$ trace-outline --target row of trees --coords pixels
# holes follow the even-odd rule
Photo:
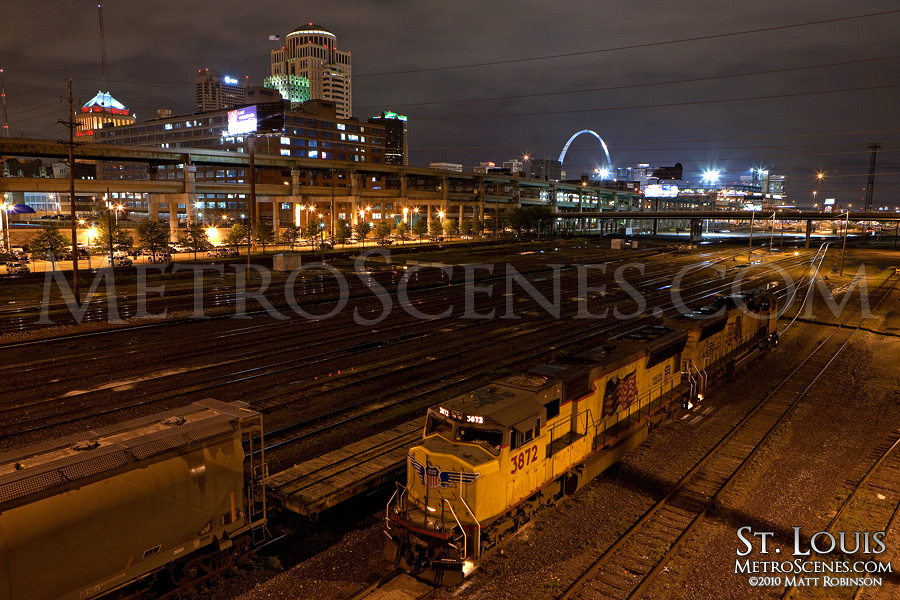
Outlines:
[[[340,218],[333,233],[333,241],[343,245],[355,237],[363,241],[373,231],[377,240],[385,240],[394,232],[404,240],[409,233],[416,237],[464,234],[482,234],[485,228],[483,220],[432,219],[429,224],[423,219],[416,220],[410,233],[406,223],[399,223],[395,229],[387,222],[373,223],[362,220],[353,225]],[[267,247],[278,242],[293,248],[303,240],[313,242],[321,238],[322,222],[314,221],[305,226],[290,224],[283,227],[277,240],[271,222],[260,221],[251,229],[241,223],[232,224],[223,238],[223,243],[236,249],[249,243],[251,235],[265,253]],[[154,220],[140,222],[137,228],[138,246],[156,255],[166,253],[170,243],[170,228],[168,223]],[[46,224],[32,242],[31,249],[36,255],[62,257],[72,242],[55,224]],[[99,248],[129,249],[135,247],[135,241],[130,231],[115,224],[99,220],[91,244]],[[512,210],[510,217],[510,224],[518,230],[540,228],[542,223],[550,225],[549,209],[525,208]],[[185,229],[178,232],[178,242],[193,249],[195,255],[211,246],[206,230],[200,222],[190,222]]]

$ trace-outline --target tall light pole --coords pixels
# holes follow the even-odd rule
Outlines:
[[[3,210],[0,214],[0,230],[2,230],[5,249],[7,253],[11,253],[10,236],[8,220],[9,195],[7,192],[4,196],[3,201],[0,205],[0,210]]]
[[[774,237],[774,233],[775,221],[776,213],[777,212],[773,211],[770,238],[769,251],[771,252],[772,250]]]
[[[749,241],[748,260],[748,264],[752,259],[752,248],[753,232],[753,228],[755,221],[755,211],[751,211],[751,220]]]
[[[846,216],[844,230],[844,235],[843,239],[840,266],[840,276],[843,276],[844,258],[845,251],[846,247],[847,236],[849,224],[849,209],[845,214]]]

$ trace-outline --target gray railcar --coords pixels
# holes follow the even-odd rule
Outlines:
[[[266,516],[262,481],[265,467],[262,458],[262,416],[239,401],[230,404],[208,399],[189,406],[0,455],[0,600],[84,600],[98,597],[136,581],[161,574],[183,583],[221,566],[263,534]],[[254,444],[253,450],[249,465],[245,463],[244,443]]]

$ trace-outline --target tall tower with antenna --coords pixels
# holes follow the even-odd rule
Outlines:
[[[101,50],[102,84],[107,91],[100,90],[89,102],[85,104],[75,116],[77,126],[76,136],[92,139],[94,130],[107,127],[133,124],[137,120],[124,105],[111,96],[105,42],[105,37],[102,0],[98,0],[98,9],[100,30]]]
[[[105,42],[105,35],[103,19],[103,7],[102,0],[98,0],[99,23],[100,29],[101,53],[102,76],[103,88],[109,91],[110,87]]]

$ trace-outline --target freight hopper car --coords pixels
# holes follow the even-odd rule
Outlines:
[[[682,406],[690,387],[682,382],[680,365],[688,333],[682,330],[657,325],[645,326],[564,362],[545,364],[523,374],[510,376],[428,409],[423,441],[408,453],[406,486],[400,486],[388,505],[385,527],[389,540],[385,549],[386,557],[419,578],[446,585],[455,585],[478,564],[483,554],[523,527],[536,511],[577,490],[645,439],[649,428]]]
[[[250,465],[246,464],[244,443],[262,441],[262,416],[239,401],[230,404],[208,399],[190,406],[45,443],[0,456],[0,600],[94,599],[136,582],[148,586],[164,575],[179,585],[224,566],[263,534],[266,516],[262,483],[264,464],[260,453],[251,453]]]
[[[681,371],[691,388],[690,399],[703,398],[709,385],[724,375],[730,376],[743,365],[756,358],[759,352],[777,343],[777,300],[772,294],[764,292],[747,292],[724,297],[707,306],[665,320],[663,325],[684,330],[688,335],[682,358]]]

